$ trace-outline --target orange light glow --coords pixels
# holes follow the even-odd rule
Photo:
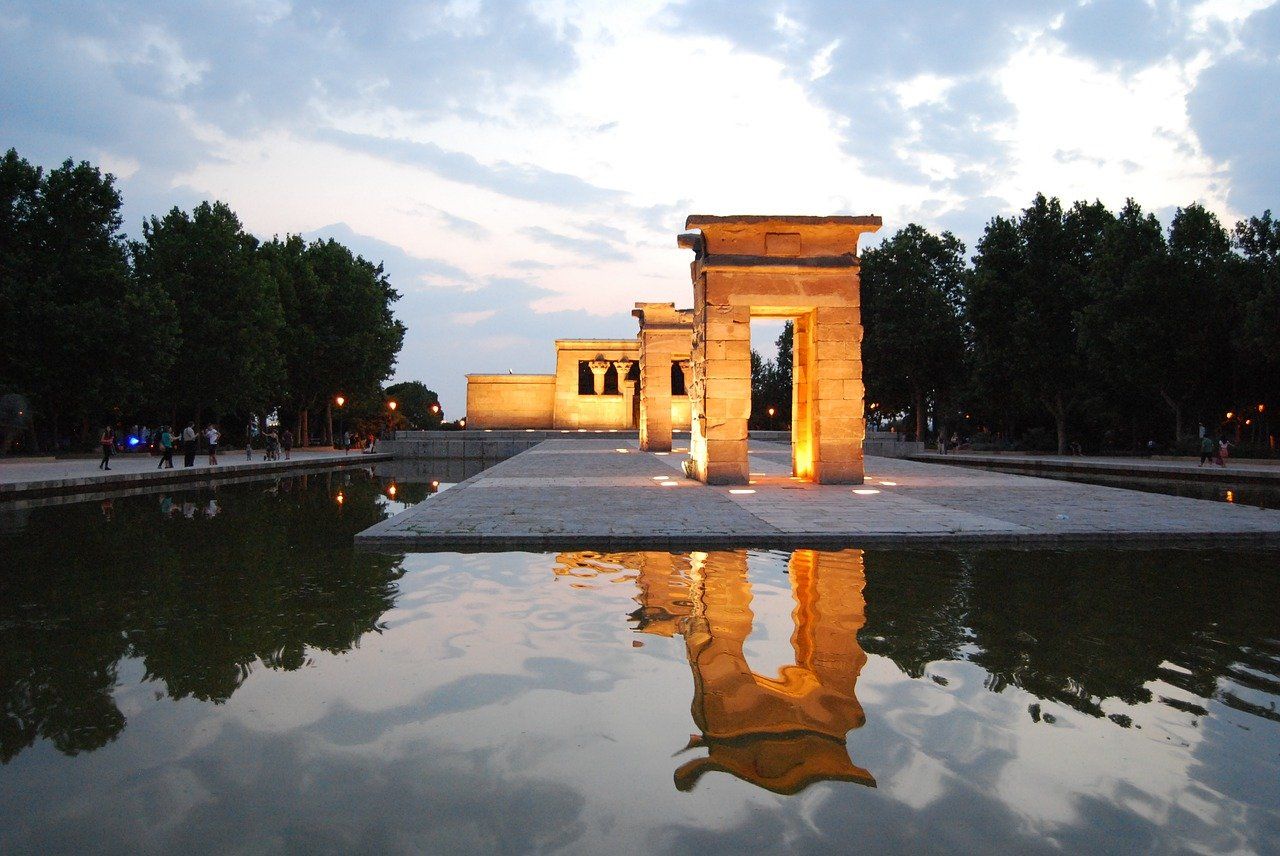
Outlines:
[[[1261,403],[1257,405],[1257,410],[1260,414],[1261,413],[1265,412],[1265,405]]]
[[[335,501],[340,505],[344,504],[345,498],[343,492],[338,492],[335,497]]]
[[[338,395],[335,400],[336,404],[340,407],[344,406],[346,400],[344,396]]]
[[[775,416],[776,411],[774,407],[769,407],[767,410],[768,415],[771,417]]]
[[[1226,414],[1226,419],[1230,420],[1230,419],[1234,418],[1234,412],[1230,411],[1229,410]]]
[[[393,411],[397,409],[398,403],[392,399],[388,404],[389,409]]]
[[[1229,490],[1225,493],[1225,500],[1229,503],[1235,503],[1234,495],[1233,491]]]
[[[387,493],[390,498],[394,498],[397,492],[397,488],[395,484],[390,484],[387,489]]]

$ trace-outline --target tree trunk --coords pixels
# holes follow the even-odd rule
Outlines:
[[[1183,436],[1182,413],[1181,404],[1173,399],[1165,392],[1161,389],[1160,394],[1166,404],[1173,412],[1175,424],[1175,443],[1179,442]]]
[[[916,427],[916,441],[921,443],[924,439],[925,429],[924,400],[924,396],[923,391],[919,388],[913,389]]]
[[[1057,432],[1057,454],[1062,455],[1067,454],[1067,414],[1068,406],[1064,401],[1061,393],[1056,393],[1052,401],[1044,400],[1044,405],[1054,418]]]
[[[326,407],[326,444],[332,447],[334,438],[333,431],[333,423],[332,404],[327,402]]]

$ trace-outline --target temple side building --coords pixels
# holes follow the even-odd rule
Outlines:
[[[641,338],[631,339],[563,339],[555,341],[555,374],[467,374],[467,424],[470,429],[546,429],[631,430],[640,426]],[[690,423],[690,404],[686,393],[690,337],[686,331],[683,348],[664,344],[660,364],[649,367],[648,376],[651,389],[659,389],[665,377],[670,416],[668,426],[687,431]],[[678,323],[659,312],[667,326]],[[672,315],[679,316],[670,303]]]

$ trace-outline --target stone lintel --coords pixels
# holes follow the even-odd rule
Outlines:
[[[724,224],[735,225],[766,225],[775,223],[788,225],[805,226],[844,225],[868,227],[868,230],[878,229],[882,224],[882,218],[877,215],[837,215],[823,216],[801,215],[714,215],[692,214],[686,217],[685,230],[700,229],[709,226]]]

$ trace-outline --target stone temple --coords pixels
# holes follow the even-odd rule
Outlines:
[[[792,467],[795,477],[819,483],[856,484],[863,481],[864,403],[858,240],[863,233],[876,231],[882,223],[877,216],[727,216],[691,215],[677,243],[696,254],[691,266],[693,309],[677,310],[673,303],[636,303],[633,313],[640,325],[636,340],[556,340],[556,374],[536,375],[468,375],[467,414],[470,429],[638,430],[643,451],[670,451],[673,431],[690,431],[689,475],[708,484],[748,484],[747,427],[751,411],[750,325],[753,316],[794,320],[792,427]]]

